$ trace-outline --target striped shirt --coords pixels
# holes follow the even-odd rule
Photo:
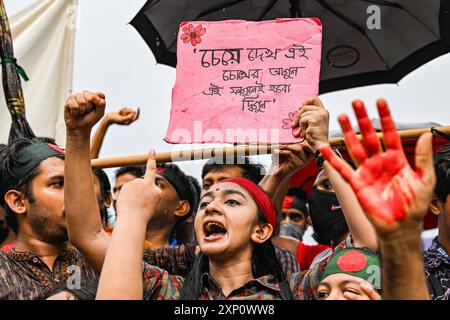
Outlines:
[[[195,259],[195,252],[196,244],[185,244],[180,246],[172,247],[167,246],[155,249],[144,249],[144,262],[148,263],[149,265],[156,266],[167,271],[172,275],[179,275],[184,277],[188,274]],[[287,277],[292,274],[300,271],[299,266],[295,257],[291,252],[281,247],[275,246],[275,252],[284,273]]]
[[[85,260],[75,248],[65,245],[56,259],[53,266],[52,270],[38,257],[30,252],[24,252],[13,249],[7,253],[0,252],[0,300],[39,300],[46,299],[53,290],[65,283],[72,283],[70,276],[79,276],[81,287],[85,283],[98,280],[92,269],[88,266]]]
[[[200,299],[205,300],[277,300],[281,299],[280,290],[280,285],[275,281],[273,276],[267,275],[250,281],[241,287],[233,290],[227,297],[223,292],[219,284],[207,273],[203,273],[201,280],[202,282],[202,288]],[[143,262],[143,273],[144,299],[149,300],[177,300],[184,282],[184,277],[177,275],[172,275],[167,271]],[[330,250],[328,255],[323,255],[320,261],[313,261],[310,269],[301,273],[300,272],[292,273],[288,278],[288,282],[294,299],[299,300],[310,300],[315,299],[315,292],[321,280],[321,276],[326,266],[334,253]],[[337,247],[334,252],[346,248],[349,244],[346,240]]]

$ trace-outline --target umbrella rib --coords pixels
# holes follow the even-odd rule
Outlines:
[[[259,21],[263,17],[271,10],[278,0],[272,0],[272,2],[270,6],[266,9],[258,19]],[[214,8],[206,12],[202,12],[202,13],[197,16],[199,17],[217,11],[220,7],[221,6]],[[168,46],[168,48],[172,47],[177,42],[177,38],[175,38],[175,40],[171,42],[170,46]],[[242,1],[243,0],[237,0],[227,6],[229,6],[233,5]],[[157,0],[155,1],[159,1],[161,0]]]
[[[386,6],[395,7],[393,8],[401,9],[408,13],[411,16],[420,24],[423,26],[433,34],[437,38],[439,38],[439,35],[435,33],[435,31],[431,29],[428,25],[424,24],[415,14],[400,4],[396,3],[394,3],[384,0],[361,0],[366,2],[378,4]]]
[[[199,13],[198,16],[198,17],[210,14],[215,12],[221,8],[223,9],[234,5],[238,3],[242,2],[242,0],[236,0],[230,3],[225,6],[223,5],[219,5],[215,7],[213,7],[207,11]]]
[[[323,7],[328,10],[339,18],[340,18],[345,22],[351,26],[356,29],[361,33],[365,35],[364,28],[363,28],[359,25],[346,16],[342,13],[335,9],[329,4],[327,0],[318,0],[317,2]]]
[[[326,9],[327,9],[339,18],[364,35],[370,43],[374,49],[379,58],[384,64],[387,67],[389,67],[377,48],[372,41],[363,28],[346,16],[342,13],[333,8],[328,2],[327,0],[317,0],[317,2],[321,5]]]
[[[290,11],[291,15],[291,18],[296,18],[301,16],[300,13],[300,9],[299,0],[289,0],[289,1],[291,5]]]
[[[210,9],[207,11],[199,13],[195,19],[196,20],[202,16],[212,13],[213,13],[218,10],[222,7],[224,7],[223,5],[219,5]],[[242,1],[243,0],[235,0],[227,5],[227,7],[231,6],[238,3]],[[171,42],[170,46],[167,46],[167,48],[169,48],[175,45],[178,39],[176,37],[175,40]],[[161,0],[156,0],[159,1]]]

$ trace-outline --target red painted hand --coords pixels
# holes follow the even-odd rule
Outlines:
[[[346,115],[340,115],[339,120],[349,153],[359,169],[355,171],[344,161],[336,156],[329,147],[321,147],[320,149],[324,157],[341,175],[352,187],[362,207],[373,224],[379,235],[390,233],[399,229],[407,223],[412,227],[416,227],[420,225],[427,210],[433,191],[435,179],[432,156],[432,135],[427,133],[421,136],[417,144],[415,154],[416,172],[412,169],[408,163],[402,148],[401,142],[385,100],[379,99],[377,105],[382,126],[386,151],[382,153],[380,143],[362,101],[353,101],[353,107],[360,127],[363,143],[359,141]]]

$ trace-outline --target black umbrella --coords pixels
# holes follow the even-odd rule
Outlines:
[[[242,19],[250,21],[267,20],[284,17],[317,17],[323,22],[323,49],[320,93],[379,83],[396,83],[407,74],[429,61],[450,51],[450,0],[285,0],[230,0],[226,1],[196,0],[149,0],[131,22],[150,47],[159,63],[176,67],[176,46],[179,23],[188,20],[204,20],[208,21],[234,19]]]
[[[14,56],[13,44],[9,22],[4,5],[3,0],[0,0],[0,54],[2,69],[3,88],[8,109],[11,115],[12,121],[9,137],[9,143],[19,138],[34,138],[35,136],[25,117],[25,106],[23,92],[19,75],[28,81],[28,78],[23,68],[19,66]]]
[[[177,37],[179,29],[179,24],[183,21],[196,21],[243,20],[253,21],[270,20],[285,17],[290,17],[295,13],[291,11],[291,0],[149,0],[131,22],[131,23],[141,35],[153,52],[157,62],[175,67],[176,65],[176,53]]]

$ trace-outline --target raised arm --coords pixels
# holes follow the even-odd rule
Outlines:
[[[355,245],[359,247],[367,247],[377,249],[377,240],[374,230],[364,214],[360,206],[355,203],[356,198],[351,189],[345,181],[341,179],[335,170],[325,162],[324,168],[333,186],[340,204]],[[319,98],[313,98],[308,100],[300,107],[299,111],[294,119],[293,125],[299,128],[294,134],[298,136],[304,135],[306,141],[312,148],[315,154],[316,154],[321,146],[328,145],[328,137],[329,115]]]
[[[66,137],[65,178],[64,199],[69,241],[81,252],[95,272],[100,274],[109,239],[109,237],[103,229],[94,190],[90,156],[89,141],[92,127],[102,118],[106,106],[105,95],[100,93],[85,92],[68,97],[65,107]]]
[[[297,170],[306,165],[313,157],[313,153],[308,144],[293,144],[291,145],[280,146],[279,149],[274,151],[272,155],[272,163],[266,176],[261,181],[259,185],[272,199],[278,213],[277,220],[277,228],[276,232],[278,232],[281,218],[280,214],[283,201],[289,187],[290,180]]]
[[[139,108],[137,112],[129,108],[123,108],[116,112],[111,112],[105,115],[101,121],[97,130],[92,140],[91,148],[90,153],[92,159],[98,158],[101,147],[108,128],[112,124],[125,125],[129,125],[138,119],[139,115]]]
[[[321,144],[328,144],[328,135],[329,115],[322,102],[318,97],[314,97],[305,101],[300,107],[294,118],[292,124],[294,137],[304,137],[306,142],[296,144],[280,146],[279,150],[275,150],[272,157],[272,163],[268,173],[260,183],[260,186],[271,196],[278,211],[281,210],[282,203],[290,184],[290,180],[297,171],[308,164]]]
[[[355,247],[366,247],[374,250],[378,250],[378,239],[374,228],[366,216],[357,199],[355,194],[350,186],[326,160],[323,165],[325,171],[336,193],[336,195],[340,204],[352,237],[353,243]]]
[[[322,154],[329,162],[350,185],[354,191],[360,204],[376,231],[379,240],[382,263],[382,277],[383,299],[429,299],[429,296],[424,273],[423,257],[420,237],[423,219],[426,214],[432,196],[435,180],[432,157],[432,135],[428,133],[421,136],[417,143],[415,154],[416,171],[410,167],[402,148],[401,142],[388,108],[386,101],[379,99],[377,104],[383,130],[384,141],[387,148],[386,152],[381,152],[381,146],[373,128],[364,120],[367,116],[364,106],[362,102],[354,103],[355,114],[360,121],[360,127],[364,142],[364,145],[358,140],[346,115],[339,116],[339,121],[342,128],[348,150],[359,167],[356,172],[344,161],[336,156],[329,147],[321,147]]]
[[[161,198],[161,191],[155,184],[156,167],[155,152],[152,150],[149,155],[145,175],[143,179],[136,179],[126,184],[122,189],[117,203],[118,213],[118,217],[113,235],[110,242],[101,274],[97,294],[97,299],[142,299],[144,290],[143,283],[142,263],[147,224],[152,214],[154,214],[156,207]]]
[[[290,145],[282,146],[273,153],[271,166],[268,173],[260,183],[260,185],[272,198],[279,213],[281,212],[282,203],[287,192],[292,176],[299,170],[305,166],[314,158],[314,154],[321,144],[328,144],[328,129],[329,115],[319,98],[315,97],[307,100],[302,105],[293,120],[292,127],[295,128],[294,133],[295,136],[304,136],[305,142]],[[273,238],[274,243],[289,250],[293,254],[297,257],[299,241],[293,238],[277,236]],[[282,216],[278,215],[277,220],[278,226]]]

